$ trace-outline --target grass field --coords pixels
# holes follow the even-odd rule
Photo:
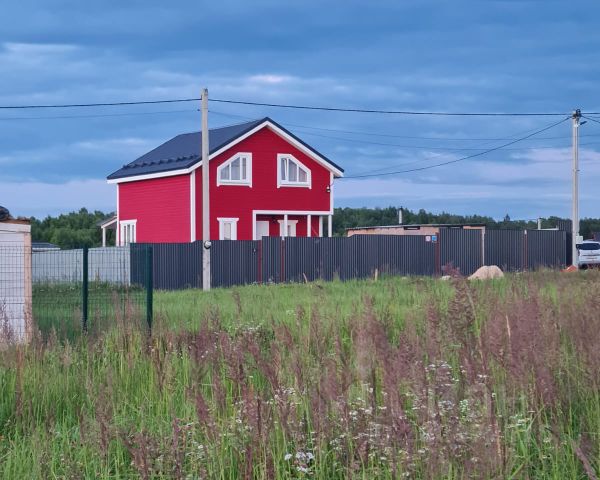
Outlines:
[[[155,326],[152,338],[120,313],[106,333],[63,343],[51,334],[47,340],[0,352],[0,470],[3,478],[179,478],[331,478],[480,478],[558,479],[593,478],[600,468],[600,272],[573,274],[541,272],[476,283],[456,280],[389,278],[365,281],[246,287],[211,291],[156,292],[155,297]]]

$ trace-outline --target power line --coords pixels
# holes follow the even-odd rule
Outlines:
[[[283,126],[328,132],[366,136],[427,140],[462,141],[484,141],[488,142],[497,141],[505,141],[517,139],[519,134],[507,137],[493,138],[461,137],[447,137],[437,136],[433,137],[423,136],[415,136],[391,134],[351,130],[317,127],[284,122],[280,122]],[[238,118],[246,120],[253,120],[253,118],[246,116],[233,114],[217,111],[211,109],[210,113],[227,117]],[[548,140],[571,139],[571,135],[564,135],[562,136],[555,136],[537,137],[533,140]],[[600,136],[599,134],[590,134],[586,135],[582,135],[579,137],[596,137]],[[347,139],[341,138],[322,136],[328,138],[343,140]],[[397,146],[398,145],[381,143],[381,145]],[[456,149],[453,147],[448,147],[442,149]],[[472,148],[474,151],[480,149]],[[529,132],[533,131],[533,129],[526,131]]]
[[[455,163],[481,156],[501,149],[521,141],[548,130],[570,119],[572,116],[567,116],[558,122],[554,123],[535,132],[518,139],[512,141],[483,151],[475,154],[432,165],[425,166],[411,169],[382,173],[373,173],[342,177],[346,179],[375,177],[392,175],[426,170]]]
[[[97,103],[58,104],[16,105],[0,105],[0,109],[38,109],[61,108],[79,108],[94,107],[117,106],[145,105],[152,104],[182,103],[187,102],[200,101],[200,98],[188,98],[186,99],[170,99],[164,100],[142,101],[115,102]]]
[[[428,111],[387,110],[350,108],[313,106],[286,104],[263,103],[259,102],[241,101],[222,99],[211,99],[212,102],[234,104],[280,108],[342,112],[383,114],[413,115],[434,116],[562,116],[566,113],[519,112],[450,112]]]
[[[211,102],[266,107],[325,111],[359,113],[435,116],[552,116],[562,116],[566,113],[550,112],[452,112],[430,111],[390,110],[316,106],[289,104],[282,104],[244,101],[225,99],[210,99]],[[54,104],[5,105],[0,105],[0,109],[37,109],[60,108],[80,108],[158,104],[193,102],[198,102],[202,98],[185,98],[181,99],[150,100],[144,101],[129,101],[86,103]],[[600,114],[597,112],[590,112],[586,114],[593,115]]]
[[[395,147],[408,149],[427,150],[458,151],[478,151],[482,148],[472,147],[439,146],[415,145],[409,145],[389,143],[369,141],[368,140],[358,139],[344,138],[308,132],[303,132],[304,135],[308,135],[335,140],[374,145]],[[555,146],[530,146],[528,147],[523,147],[511,149],[507,148],[506,150],[542,149],[563,148],[567,147]],[[508,139],[500,139],[503,140],[510,140]],[[515,139],[520,141],[520,139]]]
[[[369,140],[343,138],[309,132],[302,132],[303,135],[310,135],[322,138],[351,142],[420,150],[427,151],[441,151],[445,152],[458,151],[479,151],[491,142],[487,142],[479,147],[430,146],[424,145],[407,145],[390,143],[367,141]],[[518,136],[526,133],[533,132],[538,133],[534,130],[529,130],[518,133],[514,133],[509,138],[503,138],[489,139],[498,141],[507,140],[539,140],[570,139],[572,136],[560,136],[525,138],[518,138]],[[550,149],[559,149],[570,148],[566,145],[557,145],[553,146],[544,145],[540,146],[532,146],[503,149],[512,151]],[[285,122],[280,123],[287,127],[291,127],[350,133],[349,131],[334,129],[325,129],[295,124]],[[251,120],[251,117],[210,110],[210,113],[230,117]],[[402,165],[410,165],[424,162],[443,155],[443,153],[435,154],[423,159],[402,163]],[[579,145],[583,146],[595,145],[599,142],[586,142]],[[351,133],[366,135],[370,134],[366,132],[359,132],[355,131]],[[393,166],[379,169],[374,171],[380,171],[394,168]],[[600,135],[585,135],[589,137],[596,137]],[[425,137],[406,137],[409,138],[419,138],[423,139]]]
[[[147,112],[125,113],[101,114],[79,115],[65,115],[45,116],[23,117],[0,117],[0,121],[25,120],[35,120],[58,119],[67,119],[90,118],[117,117],[153,115],[198,112],[198,109],[191,110],[190,108],[185,110],[171,110]]]
[[[582,115],[583,118],[587,118],[586,119],[600,124],[600,120],[595,119],[591,117],[584,115]]]

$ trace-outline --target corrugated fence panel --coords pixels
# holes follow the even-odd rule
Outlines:
[[[58,283],[81,282],[83,273],[83,253],[82,249],[74,249],[72,250],[59,250],[36,252],[32,252],[32,275],[34,283]]]
[[[241,241],[221,240],[212,242],[211,253],[211,287],[227,287],[237,285],[244,285],[260,282],[258,271],[259,259],[260,241]]]
[[[566,239],[567,235],[565,231],[558,231],[528,230],[526,233],[526,245],[527,265],[528,269],[536,269],[542,267],[561,267],[566,265],[567,257],[566,245],[567,243]]]
[[[526,268],[524,254],[525,245],[524,232],[520,230],[486,230],[485,235],[485,265],[496,265],[504,271],[518,271]]]
[[[197,241],[193,243],[159,243],[151,244],[153,248],[153,272],[154,288],[164,290],[174,290],[188,288],[202,288],[202,242]],[[131,248],[131,261],[132,283],[142,283],[145,261],[146,244],[133,244]]]
[[[321,277],[322,268],[322,245],[326,239],[320,239],[295,237],[289,237],[281,240],[284,256],[284,281],[289,282],[303,282],[305,276],[308,281],[312,281]]]
[[[456,268],[459,268],[462,275],[470,275],[480,267],[482,266],[482,253],[483,248],[481,231],[473,229],[464,229],[442,228],[440,231],[441,255],[440,259],[442,267],[451,264]]]
[[[378,264],[381,272],[396,275],[433,275],[435,272],[435,243],[426,241],[426,236],[403,236],[381,235],[378,239],[377,251],[379,255]]]
[[[371,277],[377,269],[381,273],[405,275],[432,275],[435,270],[435,245],[420,236],[356,235],[348,238],[287,238],[283,240],[284,256],[284,281],[311,281],[317,279],[331,280],[335,278],[345,280]]]
[[[51,250],[32,253],[32,275],[34,283],[81,282],[83,272],[83,249],[74,249],[72,250]],[[130,247],[105,247],[103,248],[90,248],[88,257],[89,273],[89,280],[114,284],[130,284]]]
[[[340,279],[345,280],[368,277],[371,276],[377,266],[377,243],[378,239],[374,236],[370,239],[365,235],[356,235],[345,239],[346,241],[341,245],[344,252],[344,261],[339,265],[340,275]]]
[[[282,281],[282,260],[282,251],[283,247],[281,238],[277,237],[262,237],[261,260],[262,279],[263,283],[278,283]]]
[[[321,248],[321,253],[319,278],[329,281],[332,280],[345,278],[348,274],[344,271],[345,262],[348,261],[348,256],[343,247],[345,238],[335,237],[330,238],[321,238],[319,244]]]

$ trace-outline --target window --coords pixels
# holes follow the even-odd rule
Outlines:
[[[136,224],[137,220],[128,220],[120,222],[120,245],[125,246],[136,242]]]
[[[278,221],[280,228],[280,236],[292,237],[296,237],[296,226],[298,222],[297,220],[288,220],[287,230],[287,234],[285,234],[284,227],[284,220],[278,220]]]
[[[291,155],[287,154],[280,154],[278,157],[278,187],[285,186],[294,186],[311,188],[311,173],[309,169]]]
[[[219,240],[237,240],[237,223],[240,218],[218,218],[219,224]]]
[[[244,185],[251,186],[252,174],[252,157],[251,153],[238,153],[218,167],[217,172],[217,185]]]

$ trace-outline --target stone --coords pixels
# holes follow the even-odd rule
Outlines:
[[[498,278],[503,278],[504,274],[498,266],[492,265],[490,266],[483,266],[481,267],[469,277],[468,276],[469,280],[482,280]]]

